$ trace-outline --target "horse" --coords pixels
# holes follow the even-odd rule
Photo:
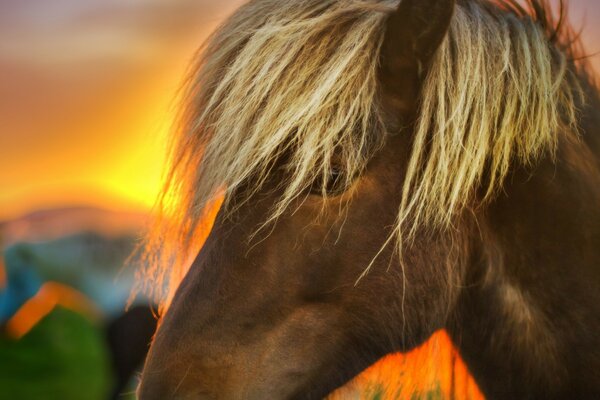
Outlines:
[[[314,399],[324,397],[387,354],[413,350],[441,328],[446,331],[487,399],[583,399],[600,397],[600,97],[574,31],[565,20],[563,8],[555,11],[546,0],[384,0],[250,0],[233,13],[202,47],[188,76],[164,189],[159,200],[158,217],[138,253],[146,280],[142,287],[155,287],[166,304],[137,388],[140,399]],[[200,251],[199,240],[206,228],[210,230]],[[211,226],[205,224],[211,213],[217,214]]]

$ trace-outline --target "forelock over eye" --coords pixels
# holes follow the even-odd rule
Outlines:
[[[334,165],[330,168],[327,174],[322,174],[317,177],[311,186],[310,190],[312,194],[319,195],[337,196],[346,191],[348,185],[348,181],[346,173],[340,166]]]

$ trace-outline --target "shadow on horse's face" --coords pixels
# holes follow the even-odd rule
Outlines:
[[[166,202],[180,195],[175,217],[150,233],[145,259],[166,261],[162,268],[147,267],[153,279],[187,255],[201,210],[226,183],[225,203],[206,242],[178,288],[159,327],[146,363],[139,392],[141,399],[311,399],[323,397],[388,353],[413,349],[441,327],[446,329],[487,398],[598,398],[600,303],[597,292],[600,236],[598,134],[579,136],[578,126],[597,134],[600,104],[587,77],[574,65],[576,36],[568,27],[562,34],[554,26],[546,0],[529,0],[529,12],[517,0],[487,1],[402,0],[396,10],[386,1],[291,0],[250,0],[213,35],[190,84],[182,131],[177,137]],[[180,269],[172,269],[178,284]],[[173,254],[171,244],[184,251]]]
[[[432,235],[416,237],[415,245],[404,249],[405,268],[401,268],[392,244],[382,248],[396,223],[411,141],[410,134],[391,134],[370,161],[365,171],[348,187],[327,197],[312,192],[292,203],[284,214],[249,240],[250,235],[269,218],[271,208],[280,195],[276,173],[252,199],[236,208],[231,215],[219,214],[207,242],[180,286],[158,331],[144,372],[140,393],[142,399],[186,398],[245,399],[321,398],[388,353],[413,348],[443,326],[452,296],[448,296],[448,276],[446,269],[451,247],[446,237]],[[390,127],[412,117],[420,71],[445,34],[453,8],[452,1],[406,1],[388,23],[395,24],[419,19],[415,12],[425,13],[435,27],[411,42],[405,28],[388,30],[383,46],[384,56],[381,78],[388,90],[382,94],[384,107],[388,110]],[[407,51],[390,54],[389,48],[414,48],[419,45],[419,55]],[[356,281],[373,259],[371,269],[361,280]]]
[[[423,240],[408,251],[405,278],[392,257],[390,246],[377,258],[369,273],[355,287],[355,282],[385,241],[394,223],[403,163],[397,151],[388,150],[400,139],[396,136],[385,148],[351,190],[353,197],[345,215],[339,215],[340,204],[348,200],[349,192],[327,200],[312,194],[280,218],[271,230],[258,236],[248,245],[248,234],[266,218],[275,194],[265,195],[260,202],[245,205],[230,218],[218,217],[210,237],[181,285],[156,337],[145,372],[143,394],[151,398],[186,397],[205,398],[321,398],[387,353],[411,348],[423,341],[435,330],[442,327],[447,306],[445,293],[447,282],[443,273],[446,250],[439,242]],[[314,219],[323,206],[326,210],[319,219]]]

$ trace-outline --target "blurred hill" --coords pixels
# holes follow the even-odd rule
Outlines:
[[[9,221],[0,222],[0,248],[19,242],[41,241],[52,240],[82,232],[93,232],[99,235],[110,237],[125,236],[138,237],[148,220],[148,214],[142,213],[113,211],[106,209],[87,207],[69,207],[37,211]]]
[[[126,307],[134,282],[134,267],[126,263],[149,217],[144,213],[122,212],[86,207],[70,207],[40,211],[0,223],[0,358],[8,362],[0,371],[0,385],[4,393],[0,398],[21,399],[37,398],[58,399],[85,399],[128,398],[122,392],[133,392],[137,381],[131,378],[144,359],[156,322],[151,310],[151,302],[143,296],[137,296],[133,305],[126,313]]]
[[[84,207],[70,207],[39,211],[11,220],[0,223],[0,288],[8,283],[9,289],[18,292],[12,296],[16,307],[33,294],[23,290],[16,290],[14,285],[28,277],[36,277],[31,285],[34,290],[40,282],[60,282],[78,290],[83,293],[107,315],[112,315],[123,311],[134,282],[134,267],[125,264],[148,220],[148,215],[143,213],[119,212],[104,209]]]

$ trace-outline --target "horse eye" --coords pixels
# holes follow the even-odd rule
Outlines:
[[[333,166],[332,168],[327,176],[322,176],[315,180],[311,186],[310,190],[312,194],[319,195],[323,195],[323,189],[325,190],[325,194],[332,196],[338,195],[344,192],[346,189],[347,180],[344,172],[341,168]],[[322,180],[325,179],[325,182]]]

